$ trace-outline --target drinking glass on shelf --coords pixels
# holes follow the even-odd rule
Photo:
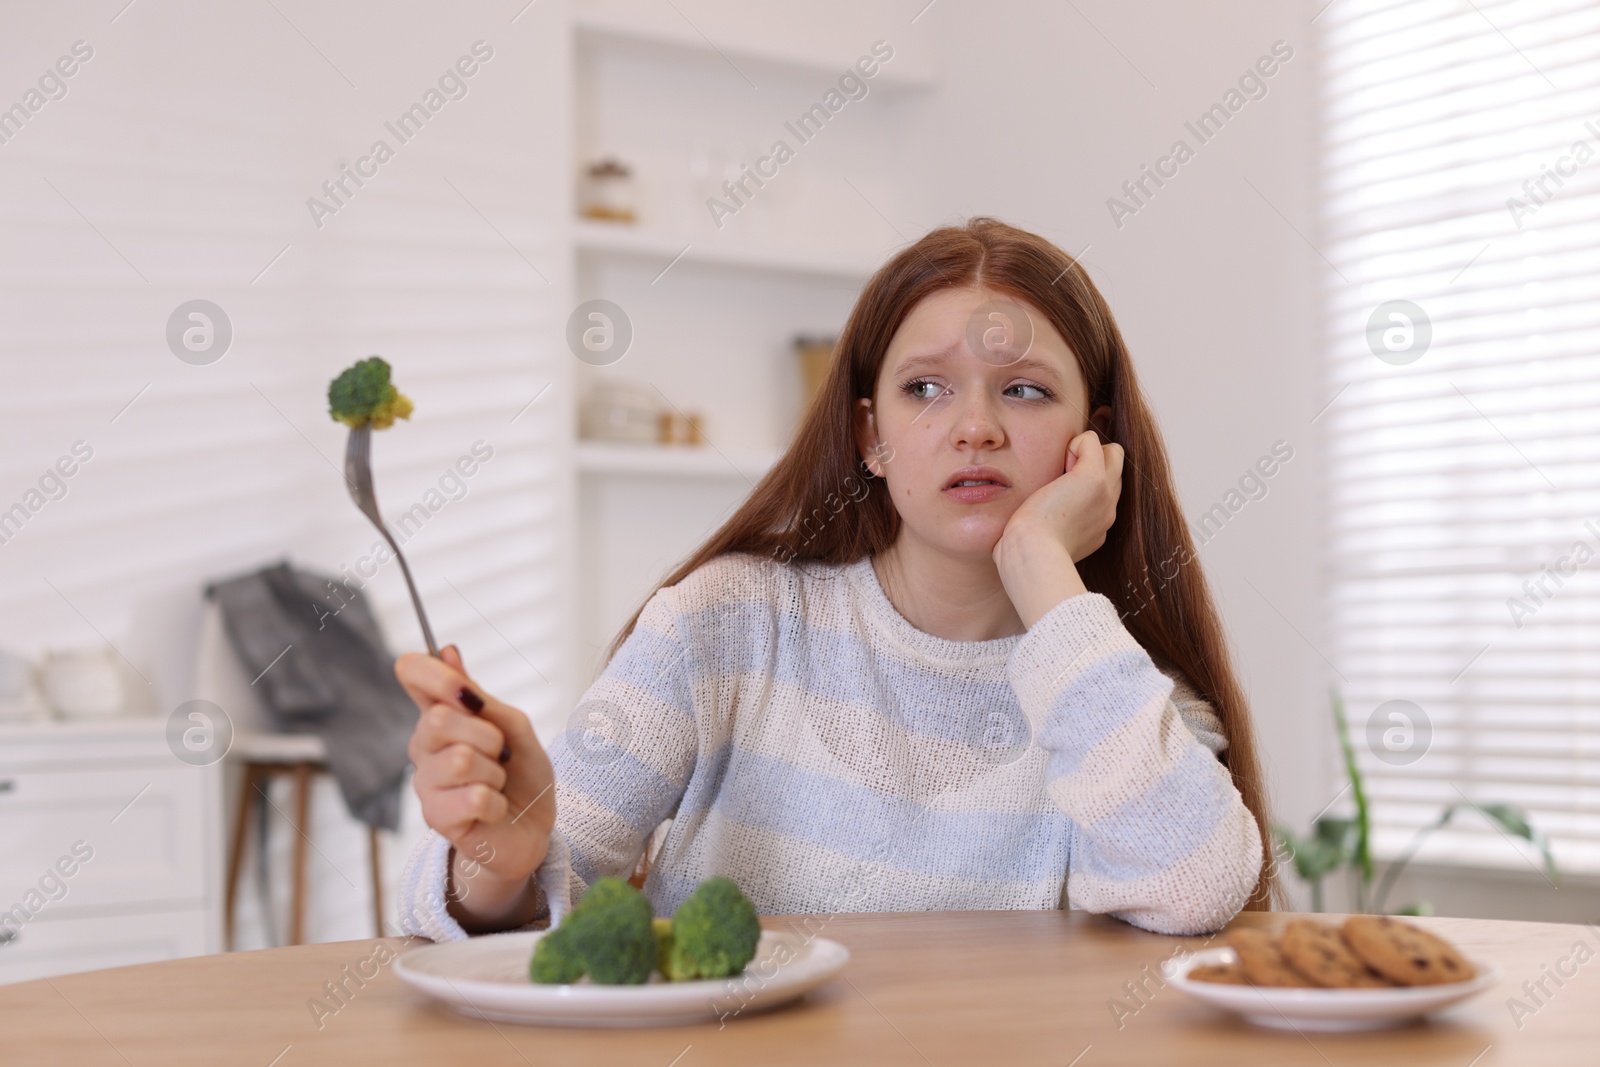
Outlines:
[[[0,722],[24,722],[49,718],[50,711],[38,690],[36,666],[29,657],[6,649],[0,649]]]
[[[648,444],[659,442],[660,415],[663,408],[654,389],[646,383],[618,375],[598,380],[585,394],[580,410],[580,436],[589,440]]]
[[[721,197],[718,175],[722,167],[708,137],[700,136],[693,139],[687,153],[687,179],[685,217],[688,224],[684,228],[689,231],[715,229],[708,205],[709,200]]]

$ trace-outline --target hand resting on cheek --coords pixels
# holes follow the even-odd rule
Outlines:
[[[1102,444],[1096,431],[1090,428],[1069,441],[1063,474],[1032,493],[1012,515],[995,550],[996,563],[1001,565],[1005,542],[1027,539],[1061,544],[1075,564],[1102,546],[1115,517],[1121,492],[1124,451],[1118,443]]]
[[[1091,429],[1075,436],[1069,444],[1064,473],[1033,492],[1010,517],[992,552],[1003,585],[1023,624],[1031,629],[1037,621],[1067,599],[1089,592],[1074,564],[1101,548],[1117,514],[1124,454],[1120,444],[1101,444],[1098,433]]]

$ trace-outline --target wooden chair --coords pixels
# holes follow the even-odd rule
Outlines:
[[[293,852],[291,900],[287,944],[303,945],[306,908],[306,856],[310,838],[310,800],[313,775],[329,772],[321,738],[314,735],[236,735],[232,757],[237,759],[242,776],[229,851],[224,910],[224,951],[233,950],[237,890],[251,816],[261,804],[271,804],[267,791],[275,777],[288,774],[294,779],[294,805],[293,824],[297,832]],[[368,828],[374,936],[384,937],[379,834],[376,828]]]
[[[276,809],[267,792],[272,780],[287,774],[294,780],[293,825],[296,832],[293,852],[288,944],[304,944],[306,908],[306,863],[310,837],[310,798],[314,776],[329,772],[322,738],[311,734],[273,733],[269,714],[226,637],[219,607],[206,599],[198,647],[194,694],[223,708],[234,728],[234,738],[227,757],[237,768],[241,778],[228,853],[224,908],[224,949],[233,949],[237,893],[251,816],[264,804]],[[384,937],[379,834],[375,828],[368,828],[369,854],[375,936]]]

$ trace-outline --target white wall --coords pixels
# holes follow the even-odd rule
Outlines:
[[[1320,301],[1324,287],[1339,280],[1317,250],[1315,44],[1309,20],[1320,6],[1244,2],[1220,8],[1171,3],[1126,5],[1097,0],[1061,6],[1006,2],[975,6],[937,3],[918,22],[942,52],[943,83],[936,104],[917,115],[902,172],[924,197],[921,213],[891,218],[907,234],[983,212],[1040,232],[1083,259],[1116,314],[1164,431],[1185,512],[1195,524],[1276,441],[1287,442],[1294,456],[1200,551],[1259,727],[1276,819],[1300,832],[1341,793],[1327,686],[1339,678],[1323,655],[1329,644],[1322,631],[1320,423],[1313,422],[1336,393],[1321,370]],[[1570,876],[1554,887],[1534,868],[1510,857],[1502,870],[1485,871],[1419,863],[1395,885],[1392,906],[1425,899],[1441,914],[1589,922],[1600,912],[1600,881]],[[1295,52],[1208,144],[1184,128],[1210,107],[1278,40]],[[1114,222],[1105,202],[1182,138],[1196,154],[1133,215]],[[1328,908],[1349,907],[1343,885],[1329,882]],[[1309,896],[1289,872],[1284,879],[1299,907]]]
[[[553,190],[564,189],[563,160],[540,147],[563,130],[557,109],[535,113],[530,101],[559,99],[562,52],[533,11],[513,27],[489,4],[445,14],[436,5],[280,6],[317,43],[309,45],[273,8],[169,3],[133,6],[112,24],[102,5],[57,5],[34,15],[3,40],[8,95],[80,38],[96,48],[64,99],[50,104],[1,150],[3,160],[5,368],[3,494],[8,503],[78,437],[90,441],[96,457],[2,552],[0,643],[25,648],[93,642],[99,629],[149,677],[161,710],[183,698],[200,579],[291,557],[333,571],[368,551],[376,535],[349,503],[340,474],[345,432],[326,416],[326,381],[355,358],[381,352],[419,408],[415,419],[374,442],[380,502],[391,516],[413,504],[480,437],[497,455],[414,540],[414,562],[441,634],[460,639],[491,681],[521,678],[516,656],[450,588],[449,580],[491,617],[511,600],[536,601],[535,550],[548,560],[552,544],[493,547],[493,532],[535,523],[557,479],[541,459],[559,433],[559,403],[509,426],[508,419],[568,362],[554,360],[566,264],[550,261]],[[305,202],[338,167],[361,156],[383,128],[479,38],[497,50],[453,101],[335,216],[315,227]],[[163,342],[168,313],[194,296],[217,301],[234,321],[232,349],[209,367],[182,364]],[[398,646],[421,643],[398,582],[387,571],[372,592]],[[500,628],[535,648],[540,636],[510,621]]]
[[[189,696],[202,581],[289,559],[331,573],[368,552],[378,535],[354,509],[340,475],[345,432],[326,415],[326,382],[347,364],[374,352],[389,358],[418,412],[373,443],[380,505],[391,518],[414,504],[480,438],[495,454],[406,546],[439,636],[462,644],[468,664],[490,688],[543,718],[554,715],[568,660],[560,651],[565,551],[570,360],[561,341],[571,268],[555,247],[567,186],[566,62],[561,3],[545,0],[511,23],[518,6],[497,3],[225,4],[168,0],[45,5],[12,14],[0,39],[0,99],[9,104],[78,39],[94,49],[61,99],[48,102],[0,151],[0,374],[0,508],[22,498],[46,466],[83,438],[95,456],[0,552],[0,645],[31,653],[110,640],[136,667],[135,689],[149,710],[164,716]],[[163,331],[174,307],[197,296],[219,303],[234,323],[232,348],[212,365],[187,365],[168,350]],[[495,53],[407,144],[383,128],[481,38]],[[383,137],[396,154],[319,229],[305,203],[342,163],[353,163]],[[401,579],[392,563],[370,585],[372,599],[396,649],[422,647]],[[324,937],[366,934],[362,902],[341,885],[313,907],[313,931]],[[317,838],[365,890],[363,839]],[[345,818],[331,790],[318,796],[320,812]],[[554,381],[550,395],[513,424],[520,407]]]

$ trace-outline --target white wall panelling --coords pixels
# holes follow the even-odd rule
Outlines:
[[[326,415],[326,382],[354,359],[381,353],[417,406],[416,417],[375,439],[374,463],[381,510],[392,519],[420,501],[480,438],[494,455],[405,545],[437,634],[459,644],[482,682],[545,725],[557,719],[570,657],[562,647],[571,597],[560,562],[571,549],[571,361],[560,340],[571,287],[564,205],[568,191],[566,4],[548,0],[518,15],[516,5],[403,3],[223,5],[180,0],[129,6],[69,2],[30,12],[0,39],[0,69],[39,71],[81,38],[95,49],[69,86],[0,150],[0,316],[8,325],[0,343],[0,508],[10,507],[79,438],[93,446],[94,458],[0,550],[0,644],[27,653],[110,640],[134,664],[145,709],[163,718],[189,695],[202,582],[281,560],[334,573],[369,552],[378,535],[353,507],[340,475],[345,432]],[[352,872],[359,894],[333,875],[312,902],[312,929],[319,938],[366,936],[365,845],[330,788],[318,793],[318,846]],[[234,324],[231,349],[210,366],[180,363],[163,338],[175,306],[197,297],[217,302]],[[481,39],[494,53],[405,144],[386,128]],[[396,650],[422,646],[398,570],[390,564],[367,587]],[[317,226],[306,201],[384,138],[394,156]],[[511,422],[542,387],[550,393]],[[388,844],[398,861],[409,841]]]

